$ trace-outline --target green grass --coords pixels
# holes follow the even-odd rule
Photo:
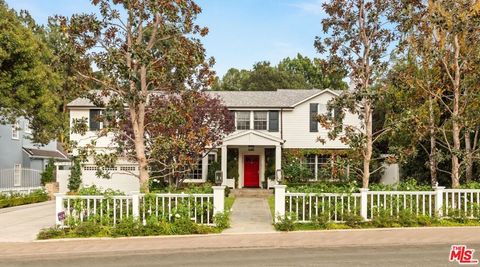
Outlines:
[[[231,195],[227,197],[225,197],[225,209],[226,211],[230,211],[233,205],[235,200],[235,196]]]
[[[275,218],[275,196],[269,196],[268,199],[267,199],[270,210],[272,217],[273,221]]]

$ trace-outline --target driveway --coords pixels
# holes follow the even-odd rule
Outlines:
[[[33,204],[1,209],[0,210],[0,242],[27,242],[35,240],[38,232],[43,228],[49,227],[55,225],[55,201],[48,201],[46,202]]]

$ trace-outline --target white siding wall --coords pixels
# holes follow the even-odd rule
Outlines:
[[[105,137],[97,138],[97,133],[92,131],[87,131],[84,136],[76,133],[70,135],[70,139],[77,142],[82,147],[90,143],[91,141],[96,139],[97,144],[95,145],[99,148],[106,148],[111,147],[116,145],[112,143],[113,134]],[[78,119],[87,118],[87,124],[88,126],[89,109],[70,109],[70,125],[72,128],[74,119]]]
[[[103,189],[103,190],[108,189],[118,190],[128,194],[132,191],[139,191],[140,187],[138,178],[130,174],[126,173],[118,173],[112,174],[110,179],[97,178],[94,171],[88,171],[82,170],[82,186],[86,187],[94,185]],[[57,181],[59,184],[59,192],[64,193],[68,192],[68,179],[70,174],[70,170],[57,170]]]
[[[310,123],[310,103],[319,103],[319,113],[323,113],[327,110],[321,106],[326,104],[335,96],[327,92],[326,92],[299,105],[292,111],[283,111],[283,139],[286,140],[283,147],[286,148],[314,148],[337,149],[341,149],[348,148],[348,146],[344,144],[339,140],[330,140],[328,137],[328,130],[323,128],[319,123],[318,132],[310,132],[309,121]],[[344,121],[344,125],[354,125],[359,128],[360,122],[356,116],[350,113],[346,113]],[[323,138],[326,142],[325,145],[317,141],[319,137]]]

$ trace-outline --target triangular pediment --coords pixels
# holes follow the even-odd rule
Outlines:
[[[223,145],[244,145],[263,146],[261,145],[268,146],[273,146],[282,144],[283,140],[275,136],[271,135],[261,132],[250,130],[238,132],[226,137],[223,141]]]

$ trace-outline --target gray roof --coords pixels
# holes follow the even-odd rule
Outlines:
[[[220,97],[224,102],[227,107],[269,107],[288,108],[292,108],[297,104],[309,98],[328,90],[316,89],[279,89],[275,91],[206,91],[210,94]],[[331,91],[338,94],[342,91]]]
[[[36,149],[34,148],[26,148],[24,147],[23,149],[30,157],[35,158],[52,158],[60,160],[68,160],[68,157],[64,154],[59,151],[55,150]]]
[[[330,91],[336,94],[340,94],[342,91],[338,90],[318,89],[279,89],[274,91],[205,91],[209,94],[216,96],[223,100],[226,106],[234,108],[246,107],[273,108],[271,107],[280,108],[292,108],[297,104],[309,98],[326,91]],[[94,104],[88,98],[78,98],[66,105],[69,107],[94,107]]]

